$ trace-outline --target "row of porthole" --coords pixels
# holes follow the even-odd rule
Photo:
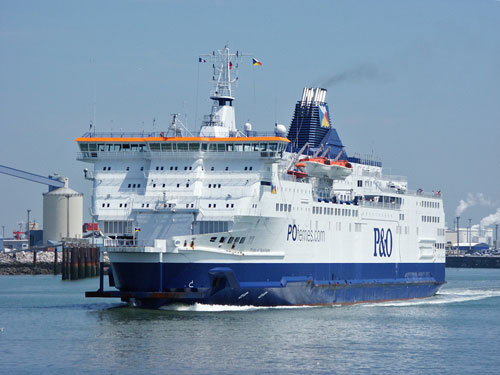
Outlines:
[[[217,208],[216,203],[209,203],[208,206],[208,208]],[[226,208],[234,208],[234,203],[227,203],[226,206]]]
[[[253,166],[245,166],[243,171],[247,171],[247,170],[251,171],[253,170]],[[156,166],[155,170],[158,171],[162,171],[164,170],[164,166]],[[178,170],[178,166],[170,166],[170,171],[176,171]],[[102,170],[105,171],[110,171],[112,167],[108,166],[104,166]],[[192,166],[184,166],[184,171],[191,170],[192,170]],[[130,166],[126,166],[126,171],[130,170]],[[141,165],[140,170],[140,171],[144,171],[144,167],[142,166]],[[216,169],[212,166],[209,170],[213,171]],[[229,166],[225,166],[225,171],[229,170]],[[202,166],[202,170],[204,170],[203,168]]]
[[[239,243],[239,244],[243,244],[245,242],[246,238],[247,237],[232,237],[232,236],[228,238],[227,244],[231,244],[235,245]],[[225,241],[226,237],[220,237],[219,243],[225,243]],[[210,240],[210,242],[215,242],[217,241],[217,237],[211,237]]]
[[[110,203],[102,203],[102,208],[110,208]],[[125,208],[129,205],[126,203],[120,203],[119,206],[121,208]]]
[[[354,216],[354,217],[358,216],[358,212],[357,210],[345,209],[326,207],[319,207],[313,206],[313,214],[335,215],[336,216]]]

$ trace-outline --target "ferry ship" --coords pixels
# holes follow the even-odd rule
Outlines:
[[[210,114],[205,116],[200,131],[194,134],[187,130],[175,115],[170,127],[163,132],[119,133],[87,133],[76,140],[80,148],[78,160],[94,164],[93,171],[86,171],[86,178],[93,181],[92,213],[106,237],[103,251],[108,253],[111,265],[110,283],[115,289],[104,291],[102,285],[98,292],[87,292],[88,297],[117,297],[140,306],[155,307],[171,303],[194,303],[267,306],[286,305],[331,305],[428,297],[434,295],[445,282],[445,221],[441,192],[410,191],[406,177],[383,175],[382,163],[374,158],[348,155],[333,124],[324,88],[305,88],[295,110],[289,129],[282,125],[272,125],[269,133],[258,134],[248,122],[240,131],[236,125],[233,89],[238,64],[245,56],[226,47],[202,58],[212,62],[214,87],[210,97],[213,102]]]

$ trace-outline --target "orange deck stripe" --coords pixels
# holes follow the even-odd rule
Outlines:
[[[268,141],[280,141],[289,143],[291,141],[286,138],[280,137],[234,137],[220,138],[198,137],[150,137],[142,138],[136,137],[132,138],[104,137],[80,137],[74,140],[77,142],[107,142],[112,143],[135,142],[191,142],[195,141],[210,142],[245,142]]]

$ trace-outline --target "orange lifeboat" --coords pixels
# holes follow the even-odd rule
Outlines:
[[[308,175],[312,177],[325,177],[330,178],[336,180],[343,180],[351,174],[353,170],[351,163],[346,160],[341,160],[337,161],[329,159],[325,157],[316,157],[314,158],[305,158],[300,160],[296,165],[296,166],[306,170],[305,171]]]

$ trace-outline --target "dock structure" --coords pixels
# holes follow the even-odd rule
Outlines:
[[[95,277],[100,275],[101,268],[100,255],[100,248],[90,246],[80,243],[64,243],[63,250],[62,268],[61,270],[62,280],[76,280],[91,277]]]

